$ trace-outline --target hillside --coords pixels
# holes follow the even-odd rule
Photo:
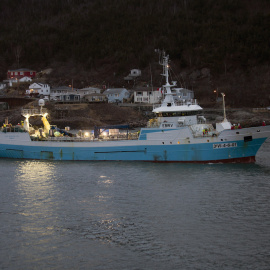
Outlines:
[[[270,32],[270,6],[268,0],[251,1],[247,0],[143,0],[38,0],[32,1],[0,0],[1,27],[0,48],[0,78],[5,79],[8,68],[27,67],[40,71],[46,68],[52,68],[53,72],[45,79],[55,85],[70,84],[72,79],[75,87],[83,87],[89,85],[128,86],[123,79],[132,68],[140,68],[143,72],[140,83],[150,83],[151,74],[154,86],[160,86],[160,68],[155,49],[165,49],[172,60],[175,75],[181,85],[194,90],[197,97],[206,101],[213,95],[213,90],[217,88],[226,93],[228,105],[235,107],[244,106],[268,106],[270,102],[269,90],[270,82],[269,66],[270,54],[269,48]]]

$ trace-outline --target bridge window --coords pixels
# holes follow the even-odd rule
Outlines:
[[[198,111],[187,111],[185,112],[166,112],[158,113],[157,116],[160,117],[165,117],[180,116],[188,116],[197,115],[198,113]]]

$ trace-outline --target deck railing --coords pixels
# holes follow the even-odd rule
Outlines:
[[[22,115],[32,115],[41,114],[41,112],[44,113],[42,114],[47,113],[47,109],[46,108],[42,108],[42,112],[41,109],[37,108],[32,108],[30,109],[22,109],[21,112]]]
[[[109,141],[128,140],[137,140],[138,138],[138,134],[129,134],[128,136],[126,135],[111,136],[94,138],[93,136],[91,137],[70,137],[66,136],[60,137],[49,137],[41,138],[41,139],[35,136],[32,136],[31,139],[34,140],[48,141],[55,142],[90,142],[105,141]]]
[[[5,133],[9,132],[7,133],[12,132],[26,132],[26,130],[21,126],[10,126],[8,127],[2,127],[1,126],[0,131]]]

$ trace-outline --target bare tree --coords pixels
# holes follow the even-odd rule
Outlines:
[[[17,45],[14,49],[15,56],[16,58],[17,68],[19,68],[20,64],[20,59],[22,51],[22,47],[19,45]]]

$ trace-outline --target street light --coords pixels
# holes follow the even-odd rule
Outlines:
[[[218,90],[219,89],[215,90],[212,92],[216,93],[216,102],[218,99]]]
[[[73,90],[73,78],[72,80],[72,84],[68,86],[71,88],[72,88],[72,92]]]

